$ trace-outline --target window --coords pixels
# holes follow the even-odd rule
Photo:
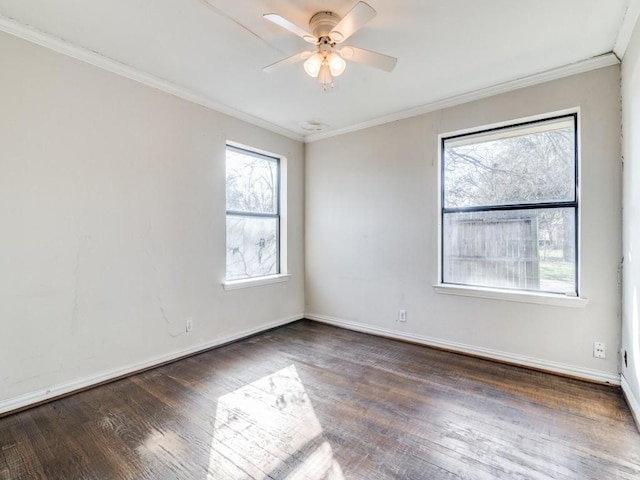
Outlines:
[[[280,159],[233,146],[227,145],[226,154],[226,280],[229,281],[280,274]]]
[[[555,293],[577,296],[578,242],[577,114],[551,118],[441,138],[441,283],[459,285]]]

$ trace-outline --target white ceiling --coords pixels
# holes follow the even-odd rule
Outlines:
[[[324,93],[319,83],[305,74],[300,63],[267,75],[260,68],[310,47],[303,40],[262,18],[263,13],[276,12],[305,27],[313,13],[326,9],[344,15],[358,0],[0,0],[0,29],[14,33],[21,24],[30,27],[26,30],[50,41],[83,51],[108,63],[114,60],[162,81],[181,94],[259,124],[267,124],[297,139],[309,134],[301,126],[311,120],[329,125],[327,132],[338,132],[453,97],[580,62],[612,51],[628,27],[634,0],[366,0],[379,14],[345,43],[398,57],[398,65],[391,74],[351,62],[333,90]]]

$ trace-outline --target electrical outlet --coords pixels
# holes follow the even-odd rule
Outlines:
[[[594,342],[594,348],[593,355],[594,357],[603,359],[606,358],[606,354],[605,343],[603,342]]]
[[[399,322],[405,322],[407,321],[406,314],[406,310],[399,310],[399,314],[398,319]]]
[[[193,319],[190,317],[186,319],[185,324],[185,331],[187,332],[191,332],[193,328]]]

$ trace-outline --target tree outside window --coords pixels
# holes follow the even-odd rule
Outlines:
[[[280,269],[279,264],[279,159],[258,153],[228,145],[226,155],[226,280],[243,279],[278,274]]]

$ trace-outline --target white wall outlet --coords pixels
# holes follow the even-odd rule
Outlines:
[[[593,355],[594,357],[603,359],[606,358],[606,354],[605,343],[603,342],[594,342],[594,350]]]
[[[191,332],[193,328],[193,319],[190,317],[188,317],[185,322],[185,331],[187,332]]]
[[[399,312],[398,321],[401,322],[405,322],[407,321],[406,310],[402,310],[402,308]]]

